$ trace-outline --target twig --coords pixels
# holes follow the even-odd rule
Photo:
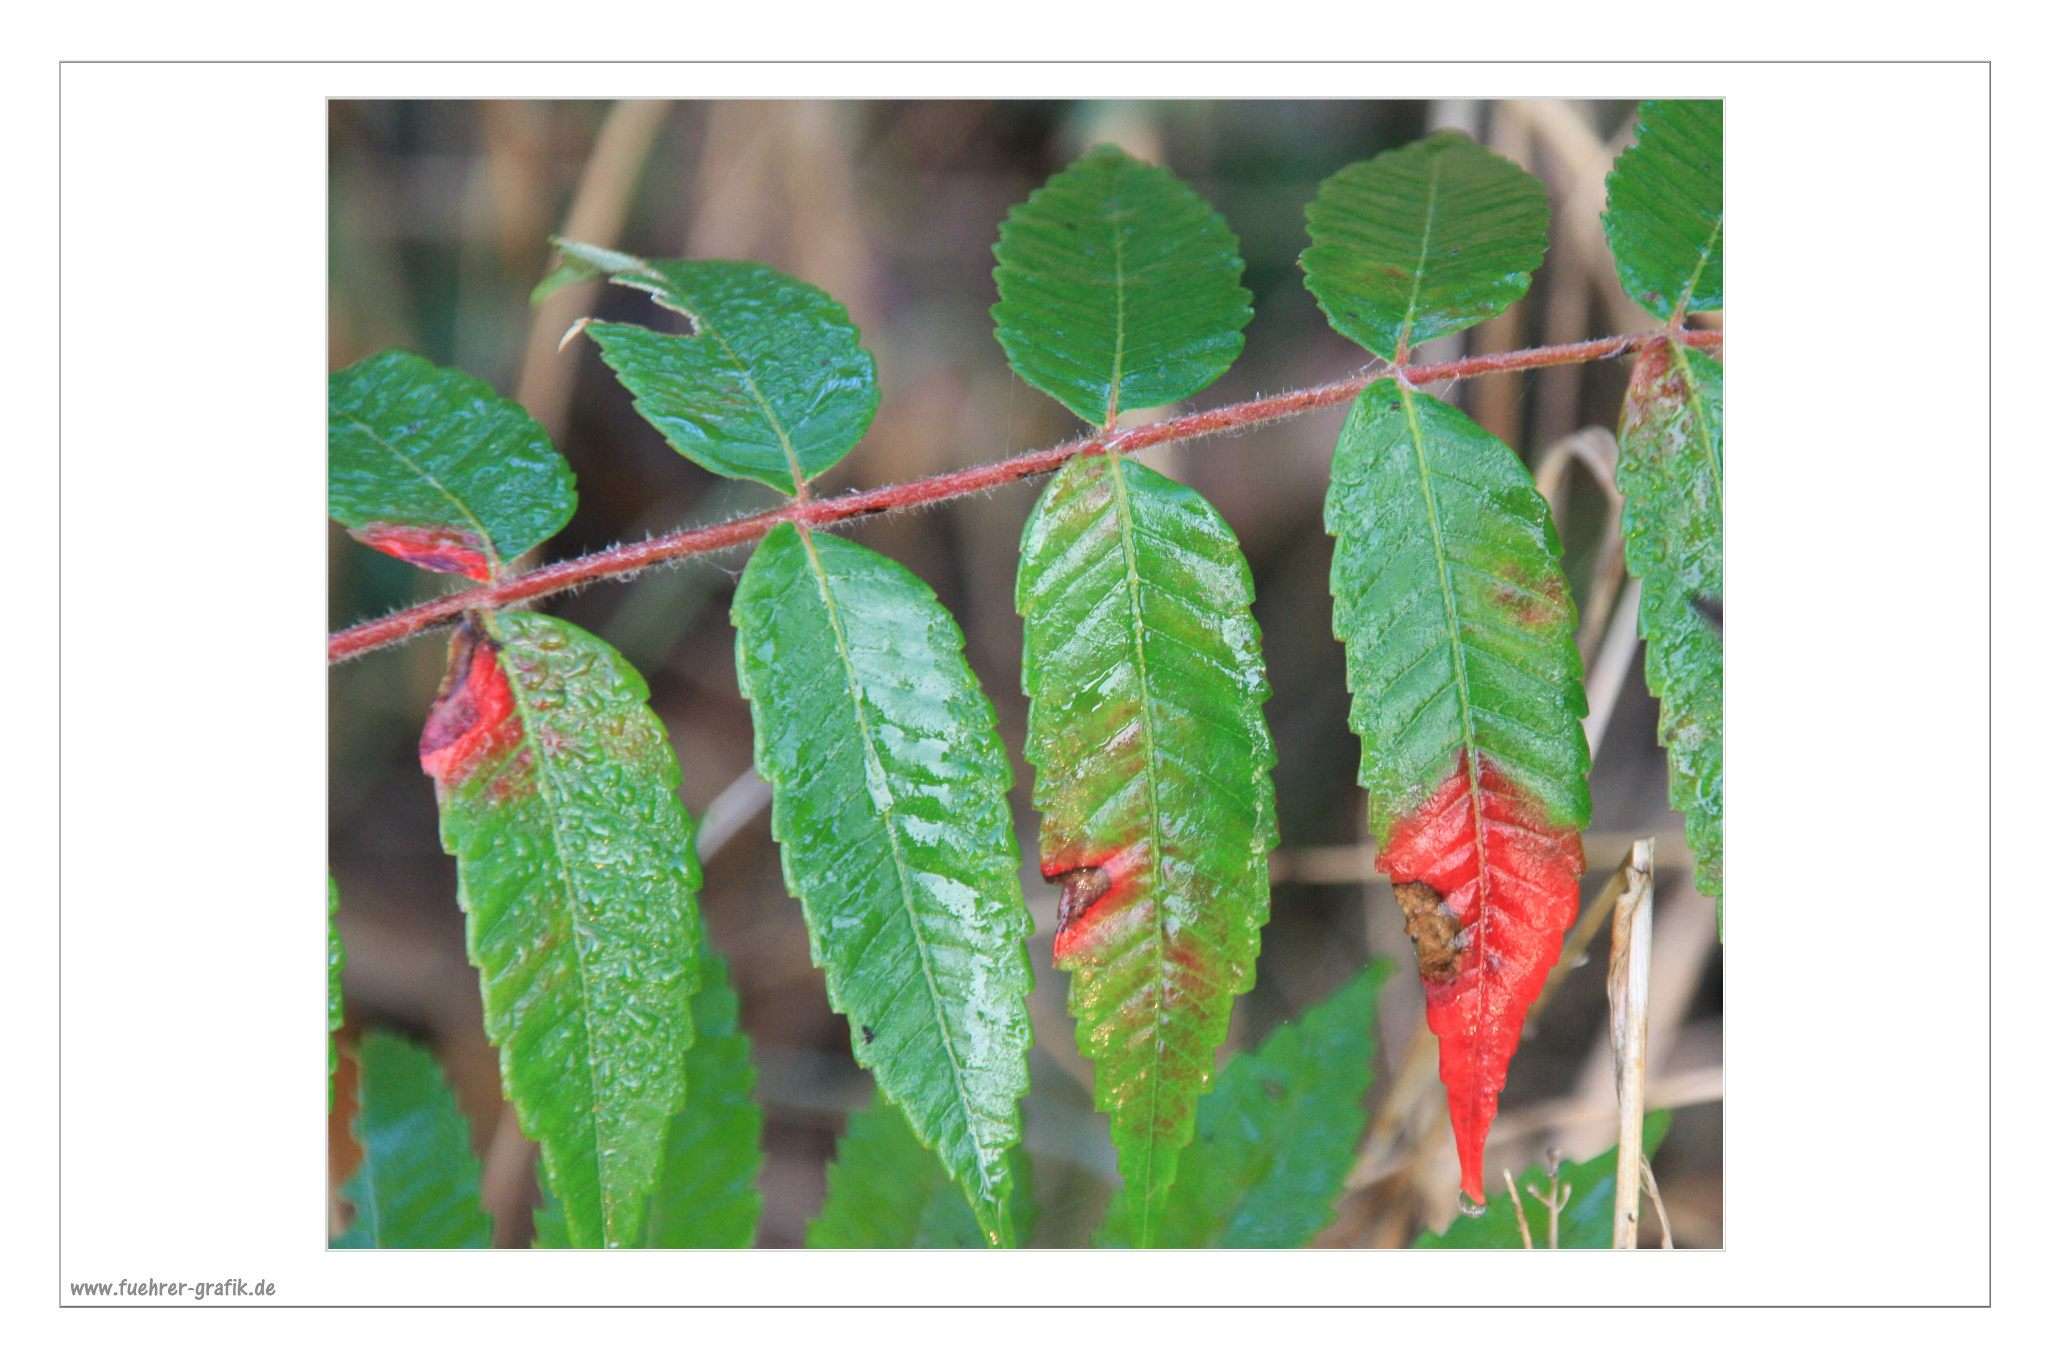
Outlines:
[[[1664,339],[1666,332],[1649,332],[1465,358],[1439,364],[1371,367],[1341,381],[1210,409],[1108,434],[1093,434],[989,464],[871,490],[784,506],[710,526],[683,530],[548,565],[495,583],[438,598],[329,635],[328,662],[339,663],[455,622],[466,612],[496,609],[538,600],[598,581],[628,576],[650,567],[751,542],[786,521],[814,528],[891,511],[946,501],[1050,473],[1078,456],[1111,452],[1129,453],[1159,445],[1245,429],[1349,401],[1373,381],[1395,374],[1414,387],[1461,378],[1616,358]],[[1688,345],[1717,348],[1723,339],[1718,330],[1680,333]]]
[[[1637,1245],[1642,1168],[1642,1135],[1647,1053],[1649,976],[1653,923],[1654,881],[1654,839],[1642,839],[1635,844],[1625,871],[1629,885],[1615,906],[1607,984],[1619,1110],[1619,1129],[1613,1245],[1618,1249],[1634,1249]]]
[[[1641,1173],[1643,1181],[1659,1220],[1662,1248],[1666,1250],[1674,1249],[1673,1236],[1669,1218],[1649,1159],[1646,1154],[1641,1161]]]
[[[1534,1249],[1531,1233],[1519,1192],[1516,1185],[1514,1172],[1510,1169],[1504,1169],[1507,1189],[1511,1201],[1522,1242],[1525,1249]]]

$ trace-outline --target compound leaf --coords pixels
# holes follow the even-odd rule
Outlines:
[[[1560,1162],[1555,1181],[1555,1194],[1571,1193],[1557,1217],[1557,1246],[1561,1249],[1611,1248],[1617,1181],[1618,1151],[1611,1148],[1585,1162]],[[1504,1198],[1493,1201],[1478,1215],[1457,1217],[1442,1233],[1424,1230],[1412,1244],[1419,1249],[1522,1249],[1524,1244],[1512,1201]],[[1553,1194],[1552,1178],[1545,1166],[1531,1165],[1518,1178],[1521,1202],[1534,1247],[1548,1247],[1551,1213],[1541,1200]],[[1645,1117],[1643,1132],[1644,1160],[1653,1159],[1670,1126],[1670,1111],[1656,1111]]]
[[[1002,224],[994,251],[999,300],[992,310],[997,336],[1015,373],[1095,426],[1112,426],[1120,413],[1178,401],[1205,388],[1229,368],[1243,348],[1243,330],[1251,317],[1251,296],[1240,283],[1244,266],[1235,237],[1219,214],[1169,172],[1107,145],[1093,149],[1016,206]]]
[[[806,1246],[815,1249],[976,1249],[988,1245],[960,1189],[933,1154],[922,1145],[899,1110],[878,1094],[865,1109],[852,1117],[827,1174],[827,1196],[820,1212],[807,1229]],[[1035,1214],[1030,1196],[1030,1164],[1021,1146],[1009,1153],[1015,1181],[1011,1204],[1017,1243],[1028,1239]]]
[[[1645,101],[1639,108],[1636,144],[1619,157],[1607,180],[1608,206],[1602,221],[1623,284],[1629,294],[1660,319],[1722,308],[1723,188],[1723,114],[1721,101]]]
[[[358,1050],[359,1109],[352,1129],[362,1150],[362,1162],[341,1193],[354,1209],[354,1224],[334,1244],[346,1248],[482,1248],[490,1245],[491,1220],[480,1202],[481,1167],[472,1150],[469,1127],[430,1052],[394,1035],[374,1032],[364,1037]]]
[[[1384,963],[1372,965],[1297,1021],[1279,1026],[1256,1052],[1238,1054],[1224,1067],[1214,1091],[1199,1102],[1195,1140],[1182,1156],[1179,1173],[1165,1203],[1156,1244],[1171,1247],[1300,1247],[1329,1223],[1365,1126],[1364,1096],[1371,1086],[1378,989],[1390,971]],[[1113,1202],[1098,1241],[1103,1246],[1134,1245],[1133,1202],[1127,1189]]]
[[[738,1003],[724,959],[706,947],[700,954],[702,982],[691,1003],[695,1040],[685,1060],[686,1104],[669,1121],[663,1140],[660,1180],[652,1195],[640,1246],[652,1248],[738,1248],[753,1244],[761,1211],[762,1113],[754,1094],[755,1075],[746,1037],[738,1028]],[[543,1201],[535,1213],[535,1245],[544,1249],[572,1246],[560,1206],[543,1174]]]
[[[1717,361],[1701,352],[1668,341],[1641,352],[1635,363],[1622,415],[1617,481],[1624,495],[1623,526],[1628,567],[1642,582],[1640,630],[1646,643],[1645,675],[1649,690],[1661,700],[1659,735],[1667,753],[1671,800],[1684,817],[1699,890],[1720,902],[1722,868],[1722,641],[1719,618],[1723,587],[1722,508],[1722,371]]]
[[[1018,1100],[1027,1087],[1030,922],[1018,878],[1018,850],[1007,801],[1012,775],[996,733],[993,709],[967,665],[958,628],[925,584],[895,562],[849,541],[784,524],[763,539],[742,576],[733,605],[740,685],[753,707],[756,768],[773,786],[773,824],[788,886],[803,905],[814,961],[824,969],[830,1001],[849,1020],[854,1054],[963,1189],[985,1235],[996,1244],[1012,1243],[1010,1150],[1019,1138]]]
[[[1362,742],[1360,781],[1370,792],[1370,824],[1417,948],[1467,1196],[1482,1201],[1482,1149],[1528,1007],[1559,953],[1563,932],[1575,916],[1583,857],[1579,837],[1590,811],[1581,662],[1572,637],[1576,611],[1559,565],[1559,541],[1546,504],[1515,454],[1453,407],[1388,378],[1367,386],[1352,408],[1337,445],[1324,519],[1336,542],[1331,578],[1337,634],[1345,646],[1352,726]]]
[[[510,561],[563,528],[577,505],[574,476],[541,427],[525,411],[474,378],[395,349],[378,354],[329,377],[329,515],[361,542],[422,568],[488,581]]]
[[[463,624],[451,644],[448,673],[421,737],[421,767],[435,779],[444,847],[458,860],[458,893],[468,918],[468,953],[480,972],[487,1034],[500,1051],[505,1089],[527,1134],[536,1140],[575,1245],[632,1245],[640,1239],[668,1120],[685,1100],[685,1057],[693,1037],[690,999],[698,980],[697,868],[691,823],[677,796],[679,766],[637,672],[604,642],[564,622],[535,613],[509,612]]]
[[[626,324],[593,321],[586,329],[598,342],[604,359],[635,398],[635,407],[679,453],[718,475],[757,480],[788,495],[832,466],[860,440],[875,416],[878,394],[873,357],[859,345],[859,332],[842,305],[815,287],[754,262],[645,260],[566,242],[559,244],[565,256],[650,294],[658,304],[691,320],[694,335],[679,335]]]
[[[1053,962],[1075,974],[1069,997],[1081,1052],[1096,1063],[1096,1106],[1109,1114],[1122,1177],[1136,1203],[1132,1236],[1149,1246],[1181,1150],[1194,1135],[1197,1098],[1209,1087],[1235,996],[1249,989],[1269,901],[1268,853],[1276,840],[1272,745],[1261,709],[1268,690],[1253,614],[1251,576],[1228,525],[1200,495],[1132,460],[1106,455],[1071,462],[1049,484],[1024,528],[1016,600],[1024,622],[1023,684],[1032,699],[1025,752],[1036,769],[1033,803],[1041,813],[1041,873],[1063,885]]]
[[[1324,181],[1306,213],[1311,246],[1300,257],[1308,287],[1335,329],[1383,358],[1399,360],[1415,344],[1462,330],[1503,312],[1526,292],[1547,248],[1548,210],[1543,184],[1514,163],[1478,146],[1462,134],[1446,131],[1342,169]]]

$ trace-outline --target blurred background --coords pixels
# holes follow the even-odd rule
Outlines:
[[[1073,416],[1011,375],[992,333],[991,244],[1007,209],[1096,141],[1166,164],[1220,210],[1240,238],[1256,311],[1239,364],[1192,405],[1204,407],[1342,377],[1366,357],[1327,326],[1299,279],[1304,207],[1327,174],[1440,127],[1457,127],[1529,168],[1550,187],[1551,251],[1527,298],[1501,319],[1420,349],[1422,361],[1652,327],[1619,288],[1598,226],[1607,169],[1629,136],[1629,102],[349,102],[330,105],[329,366],[396,345],[476,375],[529,408],[576,469],[581,507],[545,554],[560,557],[769,505],[770,490],[713,478],[664,446],[584,340],[556,343],[584,313],[669,327],[640,293],[582,285],[529,308],[556,233],[649,256],[753,258],[819,285],[844,302],[878,363],[882,408],[865,441],[816,485],[821,494],[898,482],[1050,444],[1077,433]],[[1228,1051],[1256,1044],[1378,956],[1402,965],[1385,993],[1367,1139],[1324,1246],[1401,1246],[1455,1214],[1455,1165],[1402,917],[1372,864],[1338,646],[1331,633],[1322,496],[1342,408],[1246,433],[1144,452],[1143,460],[1198,488],[1232,523],[1252,569],[1270,679],[1281,841],[1256,988],[1237,1005]],[[1444,394],[1525,456],[1556,511],[1581,612],[1595,759],[1585,898],[1592,903],[1635,836],[1658,838],[1649,1100],[1675,1118],[1655,1168],[1679,1247],[1721,1245],[1721,959],[1711,904],[1694,892],[1681,823],[1671,811],[1620,558],[1612,488],[1613,437],[1627,366],[1606,362],[1464,382]],[[812,965],[799,909],[784,889],[735,675],[728,610],[744,547],[543,604],[611,641],[643,672],[683,764],[683,799],[699,820],[707,934],[732,963],[767,1115],[762,1246],[801,1246],[838,1133],[871,1092]],[[330,671],[329,847],[348,952],[346,1038],[373,1024],[429,1040],[471,1117],[501,1246],[529,1241],[533,1156],[502,1099],[429,782],[416,765],[417,733],[444,666],[438,635]],[[1036,1048],[1025,1122],[1042,1209],[1037,1244],[1085,1244],[1115,1183],[1113,1155],[1048,952],[1056,898],[1037,878],[1013,594],[1017,541],[1036,482],[843,530],[922,575],[957,617],[1010,749],[1034,938]],[[1596,1153],[1615,1143],[1602,930],[1566,945],[1588,962],[1564,977],[1515,1061],[1488,1155],[1491,1168]],[[454,586],[355,544],[331,524],[329,626],[346,625]],[[331,1122],[331,1192],[353,1166],[346,1059]]]

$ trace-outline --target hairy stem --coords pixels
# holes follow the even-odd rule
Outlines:
[[[455,622],[466,612],[500,608],[533,601],[599,581],[631,575],[649,567],[751,542],[785,521],[815,527],[948,500],[1050,473],[1076,457],[1107,452],[1128,453],[1162,444],[1236,431],[1350,401],[1368,384],[1393,372],[1415,386],[1483,375],[1583,363],[1621,356],[1666,339],[1659,331],[1469,357],[1439,364],[1371,367],[1337,382],[1214,408],[1119,431],[1099,433],[972,468],[824,499],[797,500],[764,512],[700,528],[681,530],[544,566],[489,585],[441,597],[331,634],[328,640],[328,662],[339,663]],[[1720,331],[1687,331],[1678,338],[1694,347],[1720,347]]]

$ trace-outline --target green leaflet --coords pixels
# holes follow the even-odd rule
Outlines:
[[[695,335],[677,335],[626,324],[593,322],[586,329],[598,341],[604,359],[635,398],[635,407],[680,454],[718,475],[759,481],[786,494],[830,468],[857,443],[872,421],[879,401],[874,365],[844,307],[821,290],[759,264],[727,261],[645,261],[564,241],[563,255],[653,296],[657,303],[690,319]]]
[[[1525,293],[1547,247],[1548,209],[1543,184],[1511,161],[1479,147],[1461,134],[1447,131],[1347,167],[1325,180],[1306,212],[1311,245],[1300,258],[1308,287],[1337,331],[1386,359],[1401,359],[1410,346],[1463,329],[1502,313]]]
[[[1338,439],[1325,511],[1326,528],[1337,539],[1331,575],[1336,633],[1345,644],[1352,727],[1362,741],[1360,783],[1370,791],[1370,827],[1383,844],[1393,815],[1416,808],[1452,771],[1460,751],[1481,751],[1561,826],[1582,828],[1590,815],[1581,664],[1571,633],[1577,615],[1558,566],[1559,542],[1548,508],[1516,454],[1457,409],[1385,378],[1361,392]]]
[[[1617,1152],[1611,1148],[1588,1161],[1560,1163],[1556,1185],[1559,1194],[1568,1186],[1572,1192],[1557,1221],[1557,1245],[1562,1249],[1612,1248]],[[1510,1198],[1490,1198],[1482,1215],[1456,1217],[1442,1233],[1423,1231],[1412,1244],[1418,1249],[1522,1249],[1524,1245]],[[1553,1190],[1549,1174],[1541,1165],[1533,1165],[1524,1170],[1517,1181],[1534,1248],[1548,1246],[1551,1213],[1539,1200]],[[1642,1146],[1646,1160],[1653,1159],[1670,1126],[1670,1111],[1656,1111],[1645,1117]]]
[[[1179,1173],[1164,1206],[1155,1244],[1170,1247],[1300,1247],[1328,1224],[1365,1127],[1364,1097],[1372,1084],[1378,990],[1389,973],[1389,963],[1375,963],[1293,1023],[1277,1027],[1256,1052],[1239,1054],[1224,1067],[1215,1090],[1200,1101],[1195,1141],[1182,1156]],[[1134,1203],[1127,1188],[1113,1201],[1097,1243],[1102,1246],[1135,1246]]]
[[[706,947],[700,956],[702,984],[690,1002],[696,1040],[685,1059],[686,1103],[669,1121],[663,1138],[660,1180],[653,1192],[640,1246],[652,1248],[734,1248],[752,1246],[761,1213],[762,1113],[754,1095],[755,1075],[746,1038],[738,1026],[738,1003],[724,959]],[[543,1200],[535,1215],[535,1246],[548,1249],[572,1246],[560,1204],[543,1176]]]
[[[684,1100],[684,1059],[692,1040],[690,998],[697,985],[699,880],[691,824],[677,797],[679,766],[638,674],[604,642],[567,623],[535,613],[508,612],[456,634],[448,676],[421,740],[422,766],[437,779],[443,846],[456,857],[471,960],[480,971],[487,1032],[500,1051],[505,1087],[526,1133],[537,1141],[576,1245],[630,1245],[637,1242],[658,1171],[664,1127]]]
[[[927,586],[897,563],[851,542],[782,524],[763,539],[744,572],[733,603],[739,680],[753,710],[756,768],[773,785],[773,824],[788,886],[803,906],[815,961],[823,968],[833,1007],[848,1017],[854,1054],[963,1188],[985,1234],[1000,1245],[1012,1242],[1008,1151],[1019,1138],[1018,1100],[1027,1088],[1029,966],[1024,946],[1031,929],[1018,878],[1018,849],[1006,799],[1012,775],[995,731],[995,713],[965,661],[959,630]]]
[[[1123,1179],[1139,1203],[1132,1236],[1147,1245],[1182,1149],[1194,1135],[1197,1098],[1209,1087],[1235,996],[1249,989],[1270,899],[1267,854],[1277,839],[1271,771],[1275,756],[1261,708],[1268,694],[1248,570],[1227,523],[1196,493],[1127,458],[1089,456],[1064,467],[1043,493],[1024,530],[1016,589],[1024,630],[1023,684],[1032,698],[1026,752],[1037,773],[1032,802],[1042,812],[1042,872],[1065,881],[1053,960],[1076,974],[1068,997],[1081,1051],[1096,1063],[1096,1105],[1109,1114]]]
[[[1095,426],[1110,425],[1124,412],[1182,400],[1208,386],[1231,366],[1243,347],[1243,330],[1251,317],[1251,295],[1239,284],[1244,266],[1235,237],[1219,214],[1169,172],[1101,145],[1055,176],[1007,215],[994,248],[999,302],[991,309],[998,338],[1015,373]]]
[[[988,1245],[962,1193],[931,1152],[922,1145],[899,1110],[878,1094],[865,1109],[852,1116],[827,1175],[827,1193],[823,1207],[807,1229],[806,1246],[813,1249],[976,1249]],[[1011,1204],[1018,1245],[1028,1239],[1036,1215],[1031,1197],[1030,1162],[1021,1146],[1008,1155],[1016,1179]]]
[[[329,377],[329,511],[356,538],[423,568],[484,579],[561,529],[577,506],[573,474],[536,421],[478,380],[405,352],[388,350]]]
[[[1718,608],[1723,595],[1722,502],[1722,371],[1718,361],[1699,351],[1669,343],[1639,354],[1623,409],[1617,481],[1624,496],[1623,525],[1628,567],[1643,583],[1639,625],[1646,644],[1645,672],[1649,690],[1661,700],[1659,736],[1667,751],[1672,805],[1683,813],[1699,891],[1720,900],[1722,873],[1722,642],[1719,624],[1703,615],[1700,602]]]
[[[338,1050],[333,1037],[344,1021],[343,974],[345,963],[345,949],[335,921],[339,902],[338,887],[330,873],[328,892],[327,984],[328,988],[329,1060],[328,1106],[331,1112],[333,1101],[333,1080],[338,1064]]]
[[[1658,318],[1722,308],[1723,187],[1722,106],[1720,101],[1646,101],[1639,108],[1636,144],[1618,158],[1607,180],[1608,206],[1602,221],[1623,284],[1628,293]]]
[[[480,1203],[481,1166],[471,1148],[469,1127],[430,1052],[392,1034],[369,1033],[358,1047],[359,1109],[352,1129],[363,1152],[361,1164],[341,1191],[354,1210],[354,1223],[334,1244],[344,1248],[478,1248],[490,1246],[491,1220]]]

